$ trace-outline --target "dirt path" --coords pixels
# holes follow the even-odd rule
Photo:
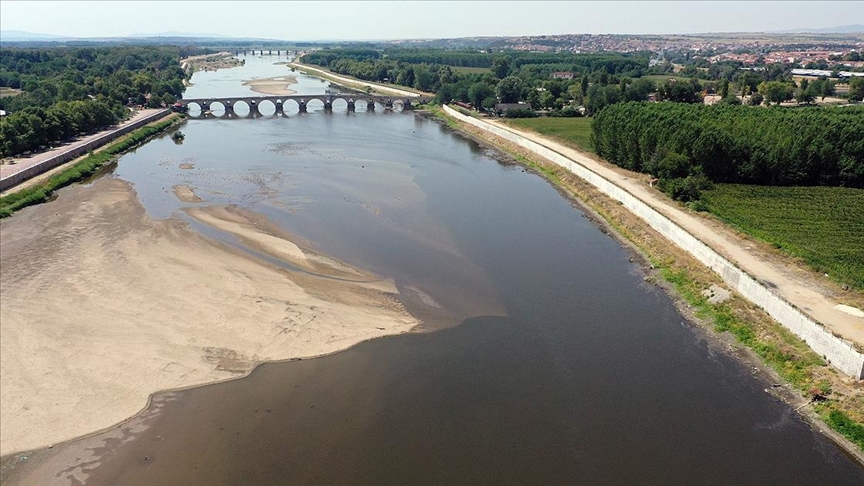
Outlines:
[[[495,126],[517,134],[553,150],[579,163],[628,191],[680,226],[757,279],[776,291],[779,295],[838,335],[854,343],[860,347],[864,347],[864,319],[834,308],[841,303],[806,274],[757,256],[730,230],[725,230],[683,210],[646,184],[644,177],[634,178],[634,174],[613,168],[590,157],[585,154],[531,132],[518,130],[495,120],[485,120]]]

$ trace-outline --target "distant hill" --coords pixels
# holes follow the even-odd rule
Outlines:
[[[852,24],[854,25],[849,25],[825,28],[806,28],[792,29],[780,31],[776,33],[802,33],[825,34],[853,34],[864,33],[864,25],[860,24]]]
[[[201,34],[184,32],[168,31],[169,32],[149,33],[135,33],[125,37],[132,38],[157,38],[161,37],[182,38],[198,38],[221,39],[219,38],[230,39],[234,37],[224,35],[211,33]]]
[[[50,34],[37,33],[15,30],[2,30],[0,33],[0,40],[7,41],[27,41],[50,40],[57,40],[67,38],[63,36]]]

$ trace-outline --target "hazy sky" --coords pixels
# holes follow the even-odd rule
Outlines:
[[[712,2],[708,1],[668,2],[639,1],[623,2],[562,1],[548,2],[496,1],[465,2],[459,1],[413,2],[265,2],[199,1],[183,2],[167,1],[25,2],[0,0],[0,28],[79,37],[113,37],[140,33],[177,32],[291,40],[387,39],[556,34],[565,33],[630,33],[637,34],[771,31],[798,28],[815,28],[864,23],[864,1],[812,1]]]

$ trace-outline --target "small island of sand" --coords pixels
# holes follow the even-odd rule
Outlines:
[[[176,185],[172,188],[175,195],[180,201],[188,203],[193,203],[204,202],[201,198],[195,194],[193,189],[191,187],[184,185]]]
[[[244,86],[249,86],[251,90],[257,93],[272,95],[290,95],[297,92],[287,87],[293,84],[297,84],[297,80],[295,76],[276,76],[276,77],[256,79],[246,80],[243,83]]]

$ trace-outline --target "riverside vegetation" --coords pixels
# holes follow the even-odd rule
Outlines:
[[[53,192],[67,185],[86,179],[99,171],[103,166],[114,161],[118,155],[148,140],[154,136],[164,131],[182,119],[180,115],[174,114],[165,120],[154,123],[135,130],[97,152],[92,152],[68,168],[31,187],[23,189],[0,198],[0,218],[8,217],[21,208],[46,201],[52,196]]]
[[[755,354],[805,399],[813,403],[813,411],[820,420],[864,451],[864,398],[858,390],[845,384],[844,380],[816,353],[805,343],[775,321],[763,311],[737,296],[726,302],[718,304],[711,303],[701,291],[713,285],[723,285],[718,276],[681,250],[666,244],[662,236],[618,204],[573,174],[513,144],[455,120],[436,107],[430,107],[433,116],[451,127],[481,139],[512,155],[521,164],[533,170],[598,214],[622,237],[634,245],[647,259],[660,277],[688,307],[695,317],[706,323],[717,333],[729,333],[742,345]]]
[[[174,103],[184,92],[183,80],[188,75],[181,69],[179,60],[183,57],[209,51],[193,47],[158,47],[108,46],[102,47],[60,48],[0,48],[0,86],[22,91],[16,96],[0,97],[0,108],[10,113],[0,121],[0,156],[9,157],[59,143],[84,133],[90,133],[114,124],[126,118],[129,112],[127,105],[158,107]]]

